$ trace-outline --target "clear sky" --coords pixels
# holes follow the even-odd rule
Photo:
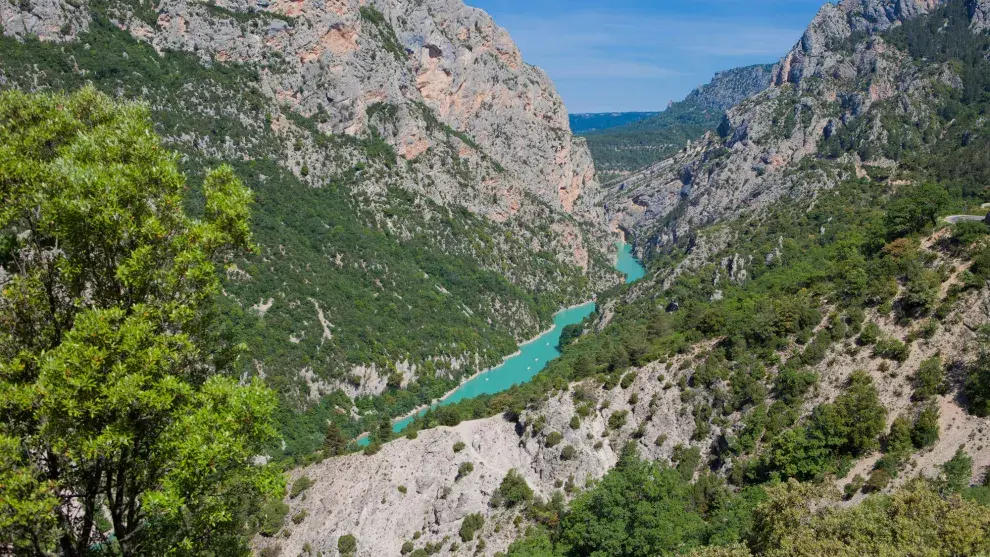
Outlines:
[[[752,64],[775,62],[796,43],[824,0],[465,0],[467,4],[484,9],[493,15],[497,23],[508,29],[528,62],[544,69],[555,82],[570,112],[651,111],[663,109],[670,100],[680,100],[694,88],[708,81],[716,71]]]

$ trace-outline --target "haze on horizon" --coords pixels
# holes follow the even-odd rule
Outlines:
[[[696,87],[709,81],[715,72],[752,64],[776,62],[799,39],[805,28],[823,4],[823,0],[708,0],[702,3],[665,0],[533,0],[467,0],[467,4],[487,10],[512,36],[527,61],[544,69],[553,80],[571,113],[649,111],[663,110],[670,101],[680,100]]]

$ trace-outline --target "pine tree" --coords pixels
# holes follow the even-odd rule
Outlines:
[[[328,426],[324,442],[324,454],[327,456],[339,456],[345,452],[347,441],[340,428],[335,422],[331,421]]]

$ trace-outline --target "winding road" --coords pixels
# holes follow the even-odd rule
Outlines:
[[[944,218],[945,222],[952,224],[956,224],[960,222],[969,221],[979,222],[985,220],[986,216],[962,215],[952,215]]]
[[[944,218],[944,221],[950,224],[955,224],[966,221],[977,222],[983,221],[987,218],[986,216],[966,215],[952,215]],[[990,203],[980,205],[982,209],[990,209]]]

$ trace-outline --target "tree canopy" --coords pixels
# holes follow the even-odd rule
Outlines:
[[[248,219],[251,195],[227,166],[211,171],[202,183],[205,203],[202,219],[192,219],[182,210],[186,180],[152,128],[146,106],[117,103],[89,87],[71,95],[0,94],[0,288],[0,487],[0,545],[28,554],[88,555],[104,548],[123,555],[244,553],[247,512],[265,498],[280,493],[280,474],[250,461],[276,433],[271,420],[276,398],[258,381],[243,385],[223,374],[235,360],[239,348],[227,339],[212,307],[219,290],[217,267],[234,254],[251,248]]]

